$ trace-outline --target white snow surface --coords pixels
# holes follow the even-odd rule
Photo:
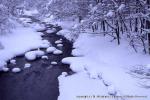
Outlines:
[[[104,86],[102,82],[98,80],[90,79],[88,75],[86,73],[82,72],[80,73],[79,73],[69,76],[65,76],[68,74],[64,73],[60,76],[58,78],[59,82],[59,86],[60,96],[59,95],[58,100],[113,100],[115,99],[107,98],[99,98],[96,96],[108,96],[107,92],[107,88]],[[81,96],[91,96],[88,98],[81,98]],[[93,97],[94,95],[95,97],[95,98]]]
[[[24,10],[23,12],[24,14],[22,15],[25,15],[30,16],[35,15],[39,13],[37,9],[32,9],[34,10]]]
[[[40,35],[41,34],[39,34],[32,29],[30,28],[23,28],[22,26],[18,26],[18,28],[14,29],[12,32],[12,33],[0,37],[0,41],[4,47],[4,49],[0,50],[0,70],[5,64],[6,66],[6,61],[7,61],[14,57],[18,55],[21,55],[30,50],[33,49],[39,48],[43,42],[42,43],[42,39]]]
[[[132,98],[132,100],[150,100],[150,89],[146,88],[145,88],[139,84],[141,81],[146,84],[143,84],[149,86],[150,86],[150,81],[147,79],[143,79],[135,78],[128,73],[133,66],[140,65],[149,65],[150,61],[150,59],[149,55],[145,55],[136,53],[135,52],[122,38],[121,45],[119,45],[119,46],[115,43],[110,42],[110,37],[105,37],[97,35],[87,34],[81,34],[80,36],[74,44],[74,48],[73,53],[75,52],[84,56],[78,57],[68,57],[63,59],[62,62],[66,64],[70,64],[70,68],[77,74],[71,76],[59,78],[60,90],[60,95],[58,100],[79,100],[76,98],[74,98],[78,95],[89,95],[93,94],[98,95],[110,95],[115,94],[123,96],[127,95],[132,96],[147,96],[145,97],[138,98],[136,97]],[[88,76],[89,74],[89,77],[85,77],[85,74],[80,73],[84,73],[85,71]],[[102,81],[103,85],[98,82]],[[125,98],[125,100],[127,100],[130,98]],[[90,92],[88,91],[94,91],[92,92],[88,93]],[[107,94],[106,93],[107,90]]]

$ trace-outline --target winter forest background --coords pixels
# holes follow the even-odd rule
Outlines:
[[[149,4],[150,0],[96,0],[45,0],[43,1],[39,0],[34,1],[30,0],[1,0],[0,3],[0,14],[1,12],[0,19],[0,27],[1,35],[8,33],[15,25],[14,25],[12,20],[15,19],[16,21],[19,16],[23,15],[25,9],[26,10],[37,9],[40,13],[35,16],[40,18],[40,19],[51,16],[52,14],[56,19],[63,20],[69,18],[73,20],[78,19],[80,24],[73,30],[77,30],[77,32],[72,34],[79,34],[82,29],[82,31],[86,28],[92,29],[94,31],[98,31],[96,32],[99,33],[113,37],[113,40],[117,41],[118,45],[120,44],[120,39],[122,38],[126,38],[129,43],[133,48],[136,52],[138,52],[139,48],[145,53],[149,53],[149,49],[148,35],[150,26],[149,21]]]
[[[37,94],[33,95],[37,99],[30,98],[25,100],[42,100],[49,89],[49,85],[45,82],[49,82],[46,76],[53,77],[51,81],[55,81],[57,86],[53,92],[59,88],[59,93],[56,93],[58,100],[77,100],[88,95],[89,100],[95,95],[108,96],[117,96],[116,100],[128,100],[130,96],[135,100],[150,100],[150,26],[150,0],[0,0],[0,99],[1,100],[1,94],[9,94],[11,98],[17,92],[5,93],[4,88],[10,82],[15,87],[11,90],[19,89],[17,87],[24,88],[29,82],[33,83],[30,87],[34,87],[34,82],[39,86],[38,91],[34,88]],[[19,83],[14,84],[14,79],[16,76],[25,78],[29,81],[23,81],[23,84],[19,87]],[[53,67],[58,69],[55,74],[55,71],[48,73]],[[36,75],[39,71],[41,80],[38,80]],[[114,100],[114,98],[104,98],[107,100]],[[26,95],[31,90],[25,90]],[[32,73],[32,75],[27,78],[26,74],[29,75]],[[21,73],[19,74],[11,74],[11,72],[16,73]],[[15,100],[23,100],[25,99],[19,99],[15,98]],[[54,76],[60,71],[59,75]],[[37,97],[38,93],[42,96]],[[26,69],[32,67],[29,71]],[[69,64],[69,68],[65,67]],[[40,89],[45,90],[41,92]],[[20,81],[16,78],[15,80]],[[8,71],[8,74],[5,76]]]

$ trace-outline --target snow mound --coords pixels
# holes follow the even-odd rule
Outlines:
[[[53,54],[58,55],[62,54],[63,52],[60,50],[56,49],[53,53]]]
[[[63,44],[57,44],[57,47],[63,47]]]
[[[40,48],[47,48],[51,46],[50,42],[47,40],[42,40],[42,42]]]
[[[47,53],[52,53],[57,49],[54,47],[48,47],[46,50]]]
[[[12,71],[14,73],[18,73],[22,70],[19,68],[13,68]]]
[[[56,29],[54,28],[50,29],[49,29],[45,32],[49,34],[56,32]]]
[[[48,56],[43,56],[40,58],[45,59],[49,59]]]
[[[16,64],[16,60],[15,59],[11,59],[13,60],[10,60],[11,65],[12,64]]]
[[[3,67],[2,70],[4,72],[8,72],[9,70],[9,68],[5,67]]]
[[[63,58],[62,61],[62,63],[70,65],[70,69],[71,67],[72,71],[77,72],[85,71],[85,64],[79,63],[84,60],[81,58],[75,57],[77,58],[71,57],[66,57],[68,58]]]
[[[61,40],[57,40],[56,42],[55,40],[55,44],[61,44],[63,42]]]
[[[62,74],[61,75],[65,77],[66,76],[68,75],[67,72],[62,72]]]
[[[57,65],[58,63],[54,61],[50,63],[53,65]]]
[[[25,53],[25,58],[30,61],[34,60],[38,57],[40,57],[44,55],[45,54],[44,51],[38,50],[34,50],[36,51],[32,51]]]
[[[31,64],[30,63],[26,63],[24,66],[24,68],[30,68],[31,66]]]

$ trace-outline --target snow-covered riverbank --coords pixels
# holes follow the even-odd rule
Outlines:
[[[0,68],[2,68],[6,62],[7,61],[12,58],[18,55],[21,55],[26,52],[32,49],[34,49],[39,48],[42,43],[42,41],[41,34],[37,32],[35,32],[35,30],[30,28],[26,28],[19,26],[21,27],[16,28],[18,29],[12,30],[14,31],[10,34],[6,34],[8,35],[2,36],[0,37],[0,41],[4,47],[4,49],[0,50]]]
[[[150,90],[147,88],[150,86],[150,82],[149,79],[143,78],[144,79],[136,78],[134,77],[129,74],[131,69],[135,66],[141,65],[145,66],[149,64],[150,60],[149,55],[146,55],[135,53],[133,49],[124,41],[122,41],[122,43],[119,47],[116,43],[110,42],[110,37],[103,37],[99,35],[91,34],[81,34],[80,36],[74,44],[74,48],[75,48],[72,52],[73,55],[78,57],[71,57],[65,58],[61,61],[66,64],[70,64],[70,68],[75,72],[76,72],[74,75],[65,77],[60,76],[59,78],[60,86],[60,93],[59,100],[76,100],[80,99],[76,96],[89,96],[93,95],[108,96],[112,95],[117,96],[133,96],[131,100],[149,100],[150,98]],[[125,100],[131,99],[128,97],[124,97]],[[89,99],[87,100],[91,100],[92,99],[87,97]],[[99,99],[98,97],[96,100]],[[80,98],[83,99],[85,98]]]

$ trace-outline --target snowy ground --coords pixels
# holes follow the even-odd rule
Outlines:
[[[97,35],[87,34],[81,34],[77,41],[74,44],[74,48],[75,48],[72,52],[73,55],[78,57],[71,57],[65,58],[61,61],[66,64],[70,64],[70,67],[76,74],[69,76],[64,77],[62,76],[59,77],[60,87],[60,95],[58,100],[77,100],[80,98],[77,96],[94,96],[92,95],[98,96],[96,95],[103,96],[111,96],[109,95],[117,96],[121,96],[119,100],[131,100],[129,99],[136,100],[150,100],[150,82],[149,78],[141,78],[143,79],[133,77],[129,73],[131,69],[135,66],[142,65],[147,65],[150,63],[150,59],[149,55],[146,55],[135,53],[133,49],[129,46],[128,46],[126,42],[122,41],[122,43],[119,47],[116,43],[110,41],[110,37],[105,37]],[[101,99],[98,97],[94,99],[93,98],[95,97],[86,97],[90,100]],[[86,99],[84,97],[80,97],[81,100],[82,100]],[[132,97],[126,97],[128,96],[126,95],[130,96]],[[115,98],[110,98],[113,99]]]
[[[16,29],[13,30],[11,34],[6,34],[8,35],[2,36],[0,37],[0,41],[4,47],[4,49],[0,50],[0,68],[1,68],[6,64],[6,60],[7,61],[14,57],[18,55],[21,55],[30,50],[33,49],[39,48],[43,43],[41,36],[41,34],[35,31],[35,29],[24,27],[23,27],[20,25],[18,25]]]

